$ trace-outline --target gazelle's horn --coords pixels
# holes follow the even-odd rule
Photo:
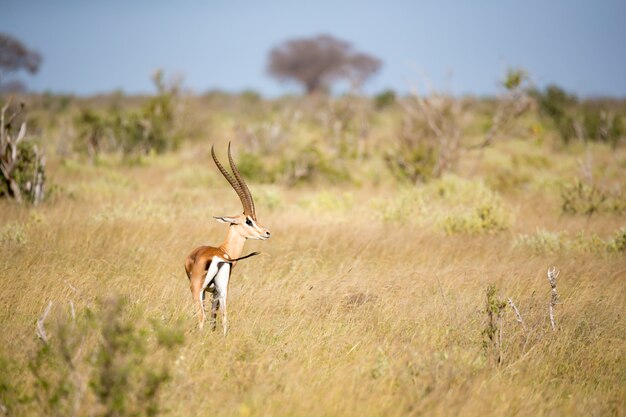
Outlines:
[[[229,141],[228,150],[228,156],[230,165],[236,179],[240,185],[245,195],[247,201],[251,210],[251,215],[254,220],[256,220],[256,214],[254,202],[250,191],[247,185],[235,164],[231,154],[231,145]]]
[[[235,191],[240,199],[244,210],[244,214],[252,216],[254,219],[254,210],[247,198],[247,196],[243,188],[240,183],[233,178],[225,169],[219,161],[215,155],[214,146],[212,146],[211,151],[212,157],[216,165],[222,174],[226,179]],[[230,158],[230,151],[229,156]]]

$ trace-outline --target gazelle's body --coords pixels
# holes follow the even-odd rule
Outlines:
[[[222,322],[225,334],[227,330],[227,322],[226,303],[229,279],[232,269],[241,257],[245,241],[249,239],[267,240],[270,236],[270,231],[257,223],[254,204],[249,190],[237,169],[231,157],[229,144],[228,154],[230,164],[235,178],[231,177],[217,159],[212,147],[212,156],[218,168],[229,182],[240,198],[245,212],[237,216],[227,217],[214,217],[219,221],[229,224],[228,234],[223,244],[218,247],[206,246],[201,246],[193,250],[186,259],[185,269],[190,282],[190,287],[193,299],[196,305],[199,327],[202,328],[206,319],[204,307],[204,298],[205,292],[209,291],[213,293],[212,308],[212,326],[215,330],[216,322],[216,314],[218,307],[222,312]]]

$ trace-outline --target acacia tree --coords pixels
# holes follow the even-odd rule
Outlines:
[[[267,70],[269,74],[281,81],[294,81],[302,85],[306,89],[307,95],[327,91],[332,83],[339,80],[346,80],[350,82],[353,88],[357,89],[381,68],[382,63],[379,59],[371,55],[355,51],[350,43],[328,35],[321,35],[311,38],[302,38],[289,40],[273,48],[269,53]]]
[[[13,89],[23,88],[23,85],[18,81],[10,81],[5,83],[3,79],[6,74],[21,70],[25,70],[31,74],[35,74],[38,70],[42,60],[41,56],[38,52],[29,49],[20,41],[7,34],[0,33],[0,88],[4,85],[5,87],[9,86]]]

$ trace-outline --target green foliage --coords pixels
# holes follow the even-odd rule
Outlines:
[[[238,154],[237,167],[244,177],[261,183],[271,183],[275,181],[277,173],[268,168],[266,163],[264,163],[262,157],[255,153],[247,152],[242,152]]]
[[[492,167],[486,177],[486,183],[492,188],[500,192],[507,192],[518,191],[527,185],[532,181],[531,175],[523,170],[518,169],[511,167]]]
[[[405,144],[400,145],[400,150],[385,155],[385,161],[392,174],[397,178],[403,181],[408,181],[412,183],[424,182],[434,177],[434,173],[436,168],[438,157],[438,150],[435,148],[424,143],[418,143],[409,145],[407,141],[401,141]]]
[[[619,231],[615,233],[614,237],[610,239],[607,243],[607,248],[609,252],[618,252],[622,253],[626,252],[626,227],[622,227]]]
[[[518,236],[515,240],[514,246],[528,248],[537,254],[548,253],[570,252],[579,253],[603,254],[620,253],[626,251],[626,228],[622,228],[610,238],[605,240],[595,234],[590,235],[580,232],[572,236],[566,232],[553,232],[542,229],[537,230],[534,234],[523,234]]]
[[[452,215],[445,218],[441,224],[444,231],[449,234],[466,233],[472,234],[475,233],[488,233],[497,231],[506,230],[509,226],[509,222],[507,214],[503,211],[501,207],[493,204],[484,204],[475,208],[468,213],[464,213],[459,215]]]
[[[623,116],[611,110],[601,102],[588,101],[581,104],[579,112],[581,113],[582,124],[586,138],[590,140],[609,143],[614,147],[616,146],[626,133],[623,122]]]
[[[114,120],[113,128],[120,140],[124,156],[138,156],[145,155],[151,152],[161,153],[167,150],[174,149],[179,145],[180,138],[174,130],[174,107],[177,94],[177,86],[168,88],[163,81],[163,76],[161,72],[156,72],[154,79],[158,94],[152,97],[136,112],[125,114],[117,114]]]
[[[439,222],[440,227],[448,234],[470,234],[491,233],[508,229],[511,222],[511,217],[504,205],[499,195],[479,181],[469,181],[453,176],[447,176],[427,187],[431,194],[434,193],[452,208]]]
[[[257,206],[265,206],[268,210],[273,211],[280,207],[283,202],[283,198],[282,194],[278,188],[271,186],[267,187],[257,187],[254,197],[256,202]]]
[[[36,143],[25,138],[26,132],[26,123],[22,122],[18,131],[14,132],[12,123],[24,109],[23,102],[18,110],[11,115],[6,114],[10,103],[3,105],[0,117],[2,126],[0,126],[0,198],[12,198],[20,204],[25,200],[36,205],[44,199],[45,171],[45,156]]]
[[[577,137],[586,140],[606,142],[616,146],[623,137],[625,133],[623,122],[623,115],[618,111],[616,112],[610,102],[598,100],[579,101],[574,95],[570,95],[558,86],[549,85],[544,92],[534,91],[533,94],[538,103],[540,111],[553,123],[564,143],[568,143],[572,139]]]
[[[154,152],[159,153],[178,148],[181,138],[175,127],[175,104],[179,89],[176,85],[169,87],[165,85],[162,72],[157,72],[153,79],[157,89],[157,94],[151,97],[137,110],[124,110],[113,108],[109,114],[101,114],[89,109],[83,110],[76,120],[79,132],[75,145],[75,149],[80,152],[87,152],[91,159],[95,159],[100,152],[109,152],[120,151],[129,160],[136,159]],[[112,138],[105,143],[108,136]]]
[[[161,414],[160,393],[170,378],[170,366],[172,357],[183,342],[182,332],[153,320],[150,327],[143,322],[129,317],[129,307],[121,299],[110,299],[98,310],[87,310],[74,316],[72,305],[72,317],[62,317],[55,323],[53,332],[44,337],[27,364],[33,379],[27,385],[14,387],[14,391],[6,391],[0,378],[0,395],[11,396],[3,400],[5,406],[10,407],[9,413],[28,411],[27,415],[64,416],[99,416],[106,417],[141,416],[156,416]],[[16,398],[17,393],[22,391],[28,394],[22,398]],[[49,331],[53,326],[47,325]]]
[[[12,176],[15,180],[23,194],[26,195],[29,201],[33,202],[35,197],[33,186],[35,179],[39,176],[45,177],[45,166],[41,161],[42,156],[36,144],[31,141],[22,141],[17,145],[19,158]],[[0,171],[0,198],[7,197],[11,195],[8,181]]]
[[[381,110],[391,106],[395,104],[396,100],[396,95],[394,91],[390,89],[388,89],[381,92],[374,97],[374,105],[377,110]]]
[[[483,350],[488,359],[494,364],[498,365],[502,363],[502,323],[506,306],[506,301],[501,299],[497,295],[497,288],[495,284],[491,284],[487,286],[485,293],[486,295],[485,313],[486,319],[484,328],[482,332],[483,338]]]
[[[518,68],[508,68],[505,78],[503,82],[503,86],[509,91],[514,90],[520,87],[524,81],[528,79],[528,75],[526,71],[522,69]]]
[[[555,85],[549,85],[544,92],[534,91],[533,95],[537,101],[541,112],[551,120],[565,143],[569,142],[575,135],[574,124],[571,108],[577,104],[577,98],[569,94],[559,87]]]
[[[52,113],[57,114],[65,112],[70,106],[74,100],[73,96],[64,94],[54,94],[49,91],[45,91],[41,97],[41,105],[43,109]]]
[[[508,229],[512,221],[512,216],[499,195],[480,181],[471,181],[452,175],[446,175],[441,178],[416,188],[406,190],[394,199],[381,202],[378,206],[382,221],[398,222],[413,221],[429,226],[435,225],[448,234],[473,234],[492,233]]]
[[[249,104],[257,104],[262,100],[262,96],[257,92],[253,90],[249,89],[242,91],[240,94],[241,99],[245,102]]]
[[[351,210],[354,205],[354,196],[350,193],[335,194],[327,191],[323,191],[314,195],[309,196],[299,201],[299,205],[313,211],[324,212],[338,212]]]
[[[15,409],[24,400],[23,395],[18,386],[16,386],[16,380],[14,376],[17,372],[17,367],[1,349],[0,351],[0,415],[9,415],[9,410]]]
[[[342,159],[327,154],[319,147],[311,143],[298,150],[295,154],[287,155],[281,159],[278,170],[288,185],[297,185],[306,183],[325,182],[338,183],[351,181],[351,176]]]
[[[80,153],[87,153],[93,162],[100,152],[105,151],[110,151],[114,149],[114,145],[111,143],[106,146],[105,139],[110,130],[111,122],[107,116],[99,113],[91,109],[83,109],[75,119],[75,123],[78,130],[78,134],[74,141],[74,150]]]
[[[21,224],[10,222],[0,227],[0,244],[6,245],[10,244],[14,244],[19,246],[23,245],[27,243],[27,236],[25,232],[24,228]]]
[[[561,251],[564,247],[564,244],[562,234],[548,231],[544,229],[540,229],[533,235],[524,234],[517,237],[515,241],[515,246],[523,246],[531,248],[535,253],[554,252]]]
[[[442,176],[446,172],[453,171],[458,161],[461,139],[461,132],[459,124],[460,110],[458,102],[448,97],[433,94],[427,98],[413,96],[402,102],[402,106],[405,111],[405,116],[400,130],[397,135],[397,139],[384,155],[385,161],[392,174],[401,180],[410,182],[414,184]]]
[[[561,202],[562,212],[568,214],[583,214],[590,216],[597,212],[612,213],[623,213],[626,209],[626,196],[619,192],[615,193],[603,190],[596,186],[587,184],[580,180],[576,180],[574,183],[563,187],[561,193],[562,204]]]

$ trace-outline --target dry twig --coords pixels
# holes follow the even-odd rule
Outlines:
[[[49,302],[47,306],[42,315],[37,321],[36,331],[37,335],[44,344],[48,344],[48,338],[44,327],[44,323],[49,313],[52,306],[52,301],[49,301]]]
[[[510,297],[508,299],[508,303],[509,305],[513,310],[516,316],[516,320],[520,323],[525,333],[526,331],[526,326],[520,313],[518,309]]]
[[[554,315],[554,309],[558,301],[558,295],[556,287],[556,279],[560,272],[553,266],[549,268],[547,274],[548,280],[551,286],[551,300],[549,304],[549,314],[551,325],[554,332],[556,329],[556,323]]]

